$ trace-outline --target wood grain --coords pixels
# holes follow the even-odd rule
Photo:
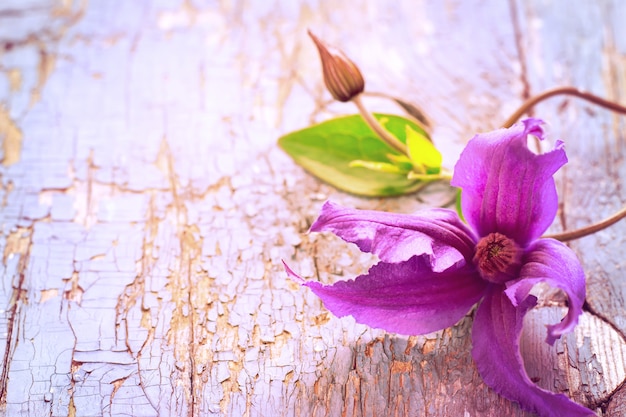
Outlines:
[[[448,201],[451,190],[435,186],[423,195],[389,199],[362,199],[338,192],[306,174],[275,146],[277,137],[315,121],[356,111],[347,104],[328,104],[316,51],[306,35],[307,27],[344,50],[361,66],[368,91],[386,91],[422,106],[435,127],[434,138],[450,168],[472,134],[496,128],[528,96],[554,86],[573,85],[626,104],[626,5],[617,0],[598,2],[531,1],[353,2],[314,1],[126,1],[4,0],[0,6],[0,184],[1,218],[0,355],[2,359],[0,415],[22,416],[530,416],[483,384],[471,360],[471,313],[452,328],[424,336],[398,336],[331,316],[315,296],[287,279],[280,262],[284,259],[305,277],[330,282],[363,273],[375,260],[331,235],[305,234],[326,198],[354,207],[403,212]],[[550,347],[544,343],[546,323],[558,322],[564,306],[563,294],[544,290],[542,302],[527,318],[521,345],[528,372],[542,387],[565,394],[605,416],[625,416],[626,309],[625,222],[604,231],[571,243],[586,269],[588,288],[586,310],[576,331]],[[565,140],[570,161],[557,178],[562,207],[552,231],[580,227],[611,214],[626,203],[625,119],[575,99],[553,98],[532,111],[550,123],[550,136]],[[391,104],[368,98],[367,105],[378,111],[400,111]]]

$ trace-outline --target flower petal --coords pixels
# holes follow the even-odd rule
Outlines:
[[[348,281],[341,281],[328,286],[312,281],[304,282],[324,303],[325,307],[338,317],[352,315],[357,322],[392,332],[410,335],[425,334],[451,326],[464,316],[483,294],[487,285],[472,267],[452,268],[443,272],[433,272],[430,267],[430,261],[427,256],[415,256],[407,261],[395,264],[381,262],[371,268],[367,274]],[[298,276],[288,270],[292,277],[301,280]]]
[[[526,298],[515,308],[500,286],[493,286],[486,296],[476,312],[472,333],[473,347],[472,354],[478,370],[485,383],[501,395],[520,404],[521,408],[545,417],[586,417],[595,415],[592,411],[572,401],[562,394],[557,394],[541,389],[532,382],[525,371],[519,349],[519,340],[525,313],[536,304],[536,299],[533,295]]]
[[[325,203],[319,217],[310,230],[315,232],[330,231],[346,241],[357,244],[362,251],[374,253],[384,262],[403,262],[415,255],[430,254],[433,270],[442,271],[455,264],[470,262],[474,253],[475,240],[472,233],[461,221],[453,211],[444,209],[432,209],[420,211],[414,214],[398,214],[366,210],[359,210],[340,206],[329,201]]]
[[[545,154],[536,155],[527,148],[527,137],[530,133],[543,140],[542,120],[536,119],[528,119],[507,129],[501,129],[488,133],[476,135],[467,145],[455,167],[452,185],[462,188],[462,209],[465,218],[481,237],[493,232],[499,232],[515,240],[520,246],[525,247],[544,233],[553,221],[557,211],[558,202],[555,184],[552,176],[567,160],[562,142],[557,142],[555,149]]]
[[[523,265],[520,272],[520,278],[507,286],[506,293],[515,306],[527,297],[533,285],[541,282],[545,282],[554,287],[560,288],[568,295],[569,303],[568,313],[559,324],[548,326],[548,334],[546,342],[552,345],[562,334],[572,331],[576,325],[582,309],[586,294],[584,271],[574,252],[564,244],[553,239],[539,239],[530,246],[523,260]]]

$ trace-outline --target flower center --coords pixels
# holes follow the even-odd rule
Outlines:
[[[502,234],[498,233],[492,233],[479,240],[476,246],[476,252],[473,259],[474,263],[478,268],[481,275],[485,280],[496,283],[503,283],[513,278],[516,278],[517,273],[521,264],[522,250],[513,240]]]

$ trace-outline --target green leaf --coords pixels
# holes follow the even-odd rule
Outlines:
[[[414,130],[410,125],[406,125],[406,131],[407,145],[409,157],[418,173],[435,174],[439,173],[442,161],[442,155],[434,146],[423,131]]]
[[[463,215],[462,208],[461,200],[462,198],[462,190],[459,188],[456,193],[455,210],[456,208],[457,213],[462,221],[465,222],[465,219]]]
[[[442,179],[442,176],[438,174],[421,174],[415,172],[415,171],[411,171],[407,174],[409,179],[413,179],[425,181],[431,181],[438,180]]]
[[[357,160],[382,163],[395,162],[387,157],[388,154],[400,156],[398,152],[391,148],[378,137],[362,119],[360,115],[353,115],[333,119],[283,136],[278,141],[279,146],[301,166],[315,176],[339,189],[358,195],[369,196],[389,196],[411,193],[420,187],[421,181],[408,179],[405,173],[392,173],[376,171],[361,166],[350,167],[351,162]],[[406,126],[425,135],[424,131],[413,122],[400,116],[375,114],[376,118],[384,121],[384,127],[401,141],[406,144]]]
[[[410,171],[413,169],[413,165],[410,159],[406,156],[402,154],[387,154],[386,156],[392,163],[400,168],[405,173]]]
[[[370,170],[381,172],[399,174],[407,174],[408,170],[404,170],[400,167],[396,165],[390,163],[382,162],[378,162],[358,160],[354,160],[349,163],[349,167],[361,167],[366,168]]]

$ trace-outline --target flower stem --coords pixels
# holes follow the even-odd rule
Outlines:
[[[371,113],[370,114],[363,104],[359,94],[351,98],[351,100],[357,107],[362,117],[366,122],[382,140],[394,149],[405,155],[408,155],[408,151],[406,145],[401,142],[387,131]]]
[[[571,95],[585,100],[618,113],[626,114],[626,107],[619,104],[573,87],[558,87],[553,89],[547,90],[542,93],[527,100],[503,123],[503,127],[510,127],[524,114],[531,108],[542,101],[554,96],[561,95]],[[620,220],[626,217],[626,206],[619,211],[611,216],[599,222],[576,230],[543,236],[547,238],[553,238],[560,241],[567,241],[577,239],[595,233],[608,227],[616,223]]]
[[[372,92],[364,91],[362,94],[367,96],[384,98],[392,101],[402,108],[407,114],[407,117],[417,125],[423,130],[428,133],[430,141],[430,136],[432,128],[430,123],[428,119],[420,109],[414,105],[406,101],[399,98],[383,92]]]
[[[570,95],[575,96],[593,103],[602,107],[607,108],[618,113],[626,114],[626,107],[587,92],[585,92],[574,87],[558,87],[553,89],[547,90],[542,93],[531,98],[526,101],[503,123],[503,127],[507,128],[511,126],[525,113],[531,108],[545,99],[558,95]]]
[[[552,238],[563,242],[580,238],[595,233],[608,227],[616,223],[620,220],[626,217],[626,206],[619,211],[611,216],[599,222],[576,230],[544,236],[546,238]]]

